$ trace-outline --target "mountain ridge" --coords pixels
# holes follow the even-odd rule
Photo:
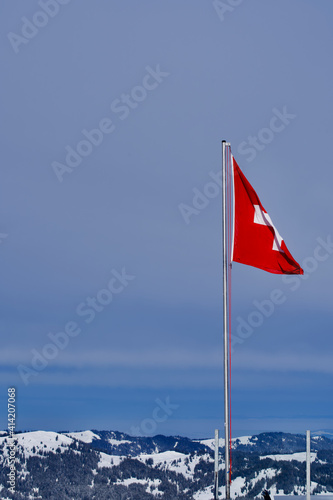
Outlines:
[[[0,445],[2,469],[0,473],[0,498],[24,499],[55,498],[89,500],[93,498],[119,500],[164,499],[203,500],[212,498],[214,455],[214,440],[209,438],[200,440],[179,436],[166,436],[136,437],[117,431],[93,430],[71,432],[37,431],[21,432],[15,435],[17,466],[16,492],[13,496],[8,490],[7,476],[9,469],[6,463],[8,456],[8,434],[4,431],[0,433]],[[259,499],[264,488],[269,489],[272,495],[279,493],[304,495],[305,475],[305,455],[306,439],[305,435],[279,432],[271,433],[266,432],[252,436],[242,436],[233,439],[233,467],[232,498]],[[318,493],[333,493],[333,440],[323,436],[312,436],[311,449],[313,492]],[[221,440],[219,483],[223,494],[224,480],[223,440]]]

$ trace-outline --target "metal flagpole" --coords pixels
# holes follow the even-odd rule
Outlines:
[[[230,500],[230,476],[229,478],[230,461],[229,448],[230,436],[229,421],[230,423],[229,396],[229,373],[228,338],[228,299],[227,295],[228,291],[228,261],[227,238],[227,183],[226,160],[226,148],[231,145],[222,140],[222,145],[222,216],[223,251],[223,328],[224,350],[224,414],[225,438],[225,469],[226,491],[226,499]]]
[[[219,431],[217,428],[215,431],[215,451],[214,472],[214,500],[218,500],[219,497],[218,492],[218,487],[219,489],[218,482],[219,462]]]
[[[311,461],[311,455],[310,450],[311,452],[310,430],[307,430],[306,433],[306,500],[310,500],[311,490],[310,465]]]

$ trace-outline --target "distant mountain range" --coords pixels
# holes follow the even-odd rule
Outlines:
[[[331,429],[321,430],[313,432],[312,435],[326,437],[330,439],[333,439],[333,430]]]
[[[5,432],[0,433],[0,461],[2,465],[0,475],[0,499],[13,499],[102,500],[106,499],[117,500],[213,500],[214,439],[195,440],[178,436],[133,437],[120,432],[91,430],[79,432],[49,432],[43,431],[23,432],[16,435],[16,490],[13,494],[9,489],[9,435]],[[305,476],[305,435],[278,433],[263,433],[258,435],[233,438],[232,471],[232,498],[247,500],[259,499],[263,490],[268,489],[272,496],[279,494],[304,494]],[[313,493],[333,494],[333,440],[323,435],[316,435],[311,438],[312,484]],[[223,440],[221,440],[221,467],[219,480],[222,494],[224,481]]]

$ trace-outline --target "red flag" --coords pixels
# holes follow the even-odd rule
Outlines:
[[[232,257],[232,261],[256,267],[269,272],[279,274],[303,274],[303,270],[290,254],[284,241],[273,224],[271,219],[262,205],[255,191],[242,172],[232,156],[233,163],[234,189],[234,235]]]

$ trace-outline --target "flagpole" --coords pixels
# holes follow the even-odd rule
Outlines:
[[[229,394],[229,373],[228,338],[228,263],[227,236],[227,183],[226,160],[226,148],[230,145],[223,140],[222,143],[222,222],[223,248],[223,331],[224,353],[224,415],[225,437],[225,469],[226,491],[226,499],[230,500],[230,474],[229,476],[230,462],[229,446],[230,440],[230,430],[229,426],[230,420],[230,414],[229,403],[230,399]]]

